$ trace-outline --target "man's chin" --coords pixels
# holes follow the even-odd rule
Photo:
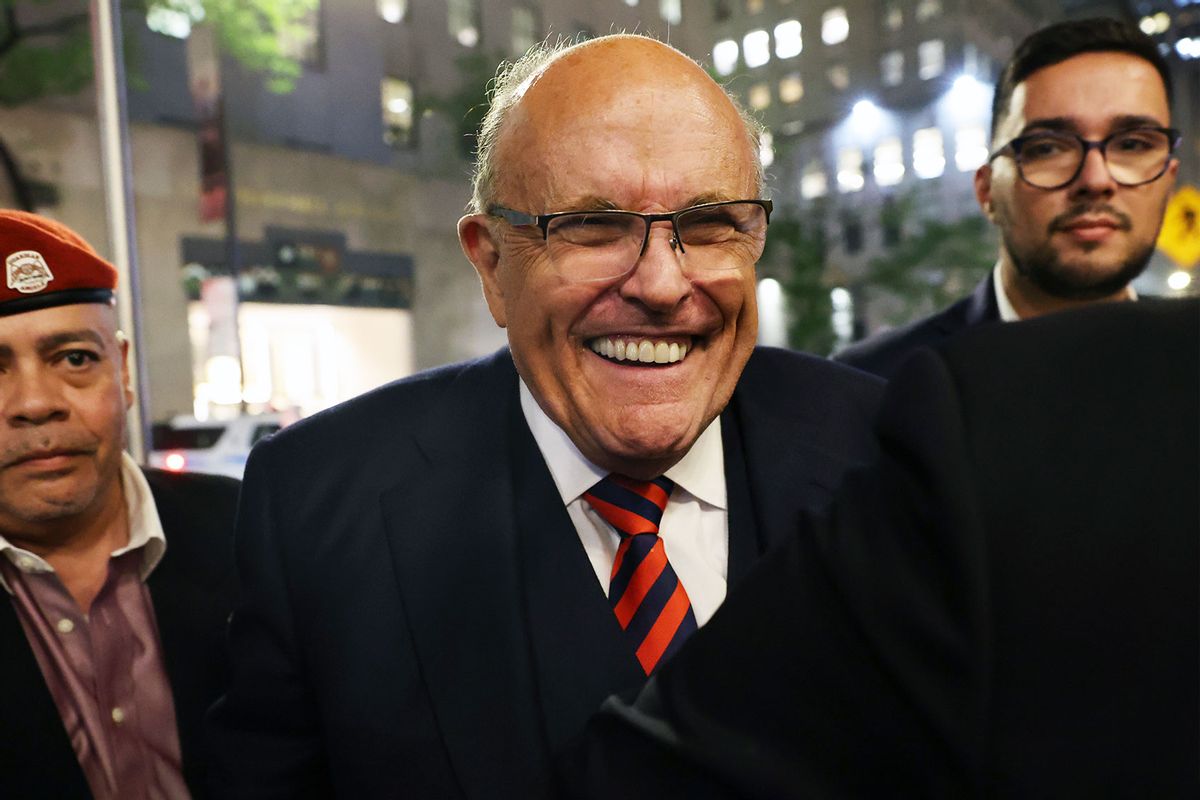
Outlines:
[[[1149,249],[1115,265],[1098,263],[1086,260],[1076,263],[1065,263],[1055,258],[1047,260],[1032,259],[1024,264],[1018,264],[1018,270],[1046,294],[1065,300],[1086,301],[1104,299],[1120,293],[1145,270],[1153,251]]]

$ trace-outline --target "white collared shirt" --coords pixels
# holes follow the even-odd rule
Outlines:
[[[998,260],[993,269],[993,284],[1000,317],[1003,322],[1021,321],[1020,317],[1013,306],[1003,286],[1001,266]],[[1126,291],[1130,300],[1137,300],[1137,294],[1132,285],[1126,285]]]
[[[123,452],[121,464],[121,479],[130,529],[129,542],[124,546],[112,552],[110,556],[115,557],[139,548],[144,548],[139,573],[141,580],[145,581],[160,561],[166,551],[166,540],[149,485],[139,467],[128,454]],[[7,557],[16,568],[27,573],[39,573],[54,572],[53,567],[40,556],[14,545],[0,533],[0,556]],[[11,595],[11,590],[0,571],[0,585]]]
[[[728,554],[728,516],[720,417],[704,430],[687,454],[664,475],[676,483],[660,524],[660,534],[669,561],[687,591],[698,625],[704,625],[723,601],[726,593]],[[562,429],[544,413],[522,380],[519,389],[522,411],[557,488],[599,582],[606,594],[620,535],[589,506],[581,495],[609,473],[586,459]]]

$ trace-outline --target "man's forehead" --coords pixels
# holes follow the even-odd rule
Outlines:
[[[1162,117],[1169,112],[1165,87],[1154,65],[1140,56],[1123,51],[1095,51],[1082,53],[1034,71],[1014,87],[1005,121],[1028,125],[1034,121],[1056,119],[1083,123],[1099,113],[1112,120],[1124,118],[1150,118],[1165,126],[1170,120]],[[1097,96],[1110,102],[1096,103]]]
[[[78,303],[41,309],[10,315],[0,316],[0,341],[11,345],[22,340],[34,343],[47,337],[65,335],[105,342],[116,339],[116,316],[113,307],[99,303]]]

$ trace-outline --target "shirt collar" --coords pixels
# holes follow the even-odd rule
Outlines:
[[[565,506],[573,502],[609,473],[590,461],[578,449],[563,430],[548,417],[535,400],[523,380],[519,380],[519,392],[522,412],[547,465]],[[719,415],[701,434],[683,458],[664,474],[686,491],[709,505],[724,509],[727,503],[724,476],[724,464],[720,420]]]
[[[1007,322],[1020,321],[1020,317],[1013,306],[1004,288],[1001,276],[1001,265],[998,260],[993,269],[993,284],[1000,317],[1002,321]],[[1138,300],[1135,288],[1131,284],[1126,286],[1126,292],[1130,300]]]
[[[149,485],[137,464],[127,453],[122,452],[121,477],[123,493],[130,529],[129,543],[112,552],[112,558],[141,548],[143,552],[139,575],[144,582],[161,560],[166,551],[166,540]],[[15,546],[0,533],[0,556],[5,557],[23,572],[34,573],[54,572],[53,567],[40,556]],[[0,571],[0,585],[11,594],[11,590]]]

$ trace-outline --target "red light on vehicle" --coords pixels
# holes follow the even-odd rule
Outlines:
[[[182,471],[186,468],[187,462],[186,457],[181,453],[173,452],[167,454],[164,459],[164,466],[168,471],[178,472]]]

